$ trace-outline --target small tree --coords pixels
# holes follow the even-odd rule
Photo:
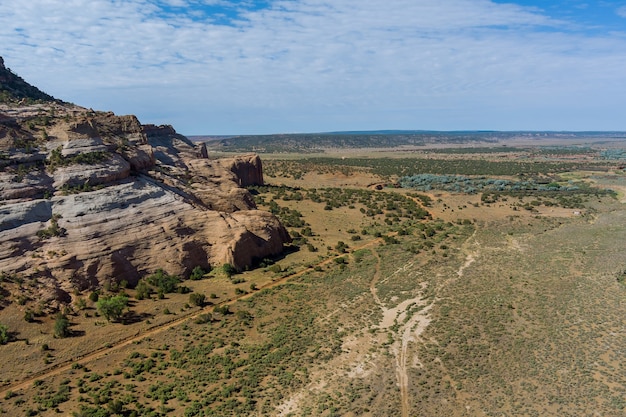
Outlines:
[[[67,317],[63,314],[59,313],[56,318],[54,329],[54,336],[57,338],[63,338],[67,337],[71,335],[70,323]]]
[[[138,300],[142,300],[148,298],[149,298],[153,291],[151,287],[143,280],[140,280],[136,286],[135,288],[136,292],[135,297]]]
[[[230,277],[233,275],[237,272],[236,268],[232,265],[228,263],[227,263],[222,266],[224,273],[228,276],[226,277]]]
[[[128,297],[125,295],[117,295],[119,296],[106,297],[102,297],[98,300],[97,304],[97,308],[100,314],[105,317],[109,321],[116,321],[120,319],[122,315],[124,310],[128,304]]]
[[[8,343],[9,339],[9,333],[8,329],[6,325],[0,324],[0,344],[4,345],[4,344]]]
[[[29,323],[35,322],[34,321],[34,314],[32,310],[26,310],[24,314],[24,320]]]
[[[205,273],[206,273],[202,267],[198,266],[196,266],[192,271],[192,272],[189,278],[191,280],[199,280],[203,279]]]
[[[155,273],[145,278],[147,283],[158,288],[158,290],[164,293],[171,293],[176,292],[178,285],[180,281],[178,277],[171,275],[167,274],[163,269],[158,269]]]

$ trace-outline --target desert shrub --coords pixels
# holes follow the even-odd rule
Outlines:
[[[228,263],[227,263],[222,266],[222,268],[223,272],[229,277],[231,277],[233,275],[237,272],[236,268],[232,265]]]
[[[57,214],[52,216],[50,221],[51,225],[47,228],[39,231],[36,233],[40,240],[44,240],[53,237],[57,237],[65,235],[66,230],[58,225],[58,220],[61,216]]]
[[[196,266],[192,271],[191,275],[189,277],[190,280],[202,280],[206,272],[205,271],[202,267],[198,266]]]
[[[342,241],[339,241],[335,247],[334,249],[341,253],[346,253],[349,246]]]
[[[243,324],[248,325],[252,322],[253,318],[252,314],[249,311],[245,310],[238,310],[235,315],[237,319],[243,323]]]
[[[196,325],[197,324],[201,324],[210,323],[212,320],[212,315],[209,313],[199,315],[195,320]]]
[[[189,296],[189,303],[192,305],[202,307],[205,303],[206,298],[205,294],[197,293],[191,293]]]
[[[225,304],[225,305],[215,307],[214,311],[217,313],[219,313],[225,315],[230,313],[230,309],[228,305]]]
[[[111,412],[104,408],[98,406],[92,407],[81,405],[79,411],[73,413],[73,417],[107,417],[111,416]]]
[[[63,338],[67,337],[71,335],[70,324],[68,317],[63,314],[58,314],[55,321],[54,330],[54,337],[59,338]]]
[[[73,156],[62,156],[62,147],[60,146],[52,150],[47,161],[49,169],[53,171],[58,167],[66,166],[74,164],[82,164],[91,165],[103,161],[109,157],[109,153],[104,151],[86,152],[77,154]]]
[[[172,293],[177,291],[177,286],[180,281],[178,277],[171,275],[167,274],[163,269],[158,269],[154,274],[150,275],[146,278],[147,283],[155,287],[160,291],[164,293]]]
[[[383,236],[383,240],[384,240],[386,244],[398,244],[399,242],[395,237],[391,236]]]
[[[191,290],[189,287],[185,286],[179,286],[176,288],[176,292],[179,294],[187,294],[191,292]]]
[[[142,300],[150,297],[153,291],[151,287],[143,280],[140,280],[136,286],[135,289],[136,293],[135,294],[135,298],[138,300]]]
[[[78,298],[75,303],[76,307],[80,310],[84,310],[87,306],[87,304],[84,298]]]
[[[35,322],[34,321],[34,314],[32,310],[26,310],[24,314],[24,320],[29,323]]]
[[[110,412],[115,415],[123,415],[124,409],[124,403],[120,400],[112,400],[108,402],[107,407]]]
[[[6,325],[0,324],[0,344],[3,344],[1,345],[8,343],[9,339],[10,338],[8,329]]]
[[[185,409],[184,413],[184,417],[191,417],[202,416],[204,415],[202,409],[203,411],[202,405],[199,401],[194,401],[190,406]]]

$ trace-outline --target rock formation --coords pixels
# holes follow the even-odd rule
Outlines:
[[[108,281],[128,281],[131,285],[144,275],[161,268],[171,274],[187,276],[196,265],[205,268],[228,263],[241,270],[258,259],[279,254],[290,237],[278,219],[269,213],[257,210],[250,193],[241,186],[263,183],[261,160],[254,154],[219,161],[208,159],[202,150],[169,126],[141,125],[134,116],[117,116],[111,113],[97,112],[55,101],[24,106],[0,105],[0,180],[0,273],[17,274],[33,284],[30,291],[43,291],[48,298],[67,302],[73,291],[94,288]]]

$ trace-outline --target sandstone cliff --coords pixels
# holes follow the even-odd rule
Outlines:
[[[263,183],[261,160],[255,155],[219,160],[207,159],[207,153],[169,126],[142,125],[134,116],[119,116],[55,102],[25,106],[0,105],[0,273],[17,274],[33,284],[31,290],[43,292],[33,296],[67,301],[73,291],[96,287],[107,281],[127,280],[131,285],[142,276],[161,268],[171,274],[185,276],[196,266],[206,267],[229,263],[241,270],[256,259],[279,254],[290,239],[285,229],[273,215],[257,210],[249,193],[242,186]]]

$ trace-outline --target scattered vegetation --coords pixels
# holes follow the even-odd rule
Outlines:
[[[529,159],[525,161],[496,161],[485,159],[440,159],[418,158],[324,158],[319,157],[315,158],[308,158],[302,161],[273,161],[267,164],[267,175],[271,177],[284,175],[290,172],[298,172],[300,166],[308,166],[332,172],[341,172],[345,175],[354,170],[366,171],[379,176],[389,181],[394,178],[409,176],[425,173],[436,175],[450,175],[495,176],[513,176],[547,174],[586,169],[604,171],[608,169],[606,163],[594,162],[538,161]]]
[[[229,263],[214,270],[205,281],[206,271],[196,266],[186,282],[160,269],[140,280],[130,292],[138,301],[130,301],[122,285],[108,285],[84,298],[80,314],[94,314],[93,307],[108,321],[123,321],[129,326],[115,326],[114,331],[140,332],[131,342],[107,353],[107,366],[92,361],[33,384],[26,395],[10,393],[5,402],[10,414],[72,413],[76,416],[199,416],[278,415],[280,406],[297,400],[292,415],[397,415],[401,405],[398,375],[401,349],[405,348],[408,415],[452,415],[468,406],[490,415],[566,415],[587,414],[620,415],[626,407],[624,399],[625,374],[620,356],[624,273],[616,273],[611,260],[621,254],[622,223],[613,221],[620,209],[601,192],[583,182],[561,179],[562,162],[545,162],[553,172],[528,175],[534,169],[515,162],[509,168],[517,179],[449,172],[411,178],[432,188],[412,192],[387,186],[377,190],[361,188],[265,186],[249,188],[259,206],[276,214],[287,227],[298,248],[282,257],[257,260],[257,270],[239,271]],[[334,160],[276,163],[291,179],[310,170],[409,172],[402,159],[395,169],[390,162],[353,164],[349,158],[336,167]],[[587,207],[598,220],[591,222],[576,217],[538,216],[533,209],[553,205]],[[179,323],[144,337],[125,311],[129,308],[155,311],[146,327],[175,320]],[[36,354],[58,365],[62,345],[74,338],[37,346]],[[465,160],[465,171],[504,167]],[[19,277],[0,276],[1,285],[19,289]],[[68,315],[56,317],[66,332],[64,337],[73,336]],[[104,327],[104,321],[92,316],[89,322]],[[546,149],[543,155],[559,154],[559,149]],[[610,213],[601,209],[603,203],[612,204]],[[498,154],[498,147],[478,155]],[[339,228],[325,219],[339,218]],[[24,298],[28,313],[33,300]],[[471,219],[465,218],[465,211],[473,210]],[[231,297],[247,294],[236,302]]]
[[[60,237],[65,235],[66,230],[58,225],[58,221],[62,216],[58,214],[54,214],[50,220],[50,225],[48,228],[37,231],[37,235],[41,241],[53,237]]]
[[[51,151],[46,162],[49,170],[53,171],[57,168],[77,164],[92,165],[103,161],[109,158],[110,154],[104,151],[86,152],[79,153],[72,156],[64,156],[62,152],[62,147],[60,146]]]

